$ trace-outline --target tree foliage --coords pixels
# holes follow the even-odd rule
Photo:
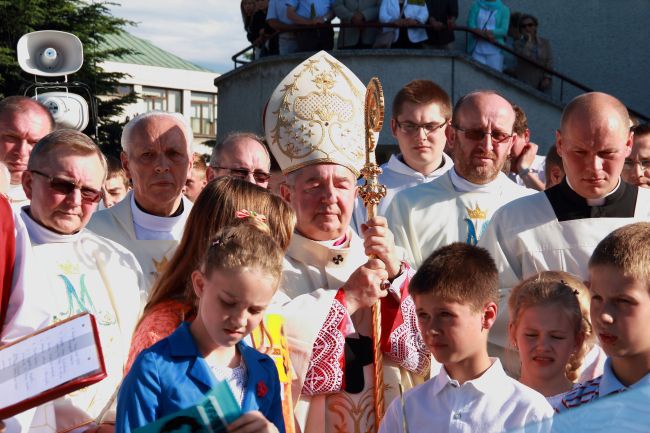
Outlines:
[[[82,41],[84,49],[84,63],[82,69],[69,77],[69,80],[81,82],[89,86],[98,108],[99,134],[98,141],[108,153],[115,153],[115,146],[119,147],[119,137],[120,125],[110,119],[120,114],[124,106],[135,101],[137,97],[133,94],[101,101],[96,95],[113,95],[123,74],[104,72],[98,65],[110,57],[126,54],[130,51],[123,49],[108,49],[103,45],[106,35],[120,33],[124,26],[134,23],[111,15],[108,7],[115,4],[103,1],[77,0],[0,0],[0,79],[0,97],[23,94],[28,87],[34,83],[34,77],[23,72],[18,65],[16,54],[17,43],[21,36],[27,33],[39,30],[58,30],[73,33]],[[85,132],[93,134],[92,125]],[[39,77],[39,81],[46,81],[45,77]],[[76,92],[86,97],[85,92]]]

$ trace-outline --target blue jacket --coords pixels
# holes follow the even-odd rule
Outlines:
[[[116,426],[115,433],[129,433],[134,429],[152,422],[162,417],[191,406],[202,400],[205,394],[215,386],[217,382],[200,352],[190,332],[189,323],[184,322],[170,336],[162,340],[140,354],[122,383],[118,396]],[[276,368],[271,358],[258,352],[242,341],[237,345],[247,369],[247,385],[242,406],[243,412],[258,410],[283,433],[285,432],[280,394],[280,385]],[[263,382],[267,389],[266,393],[257,393],[259,382]]]

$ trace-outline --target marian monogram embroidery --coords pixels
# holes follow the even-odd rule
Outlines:
[[[476,245],[488,226],[489,220],[487,217],[488,212],[479,208],[481,207],[477,204],[475,209],[466,208],[468,215],[464,220],[467,224],[468,232],[466,242],[469,245]]]
[[[67,262],[58,265],[59,269],[63,272],[57,276],[64,282],[67,298],[67,311],[62,311],[54,315],[53,321],[57,322],[79,313],[88,312],[94,315],[97,321],[101,325],[111,325],[116,323],[115,315],[105,310],[98,310],[88,290],[86,283],[86,274],[81,272],[78,265]],[[73,279],[76,283],[76,276],[78,276],[78,285],[79,291],[75,286]]]

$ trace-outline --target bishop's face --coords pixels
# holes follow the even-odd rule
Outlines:
[[[281,186],[281,196],[291,204],[296,214],[297,219],[296,230],[305,237],[318,241],[334,240],[345,234],[350,222],[357,194],[356,178],[350,170],[337,164],[313,164],[300,169],[287,177],[287,183]]]

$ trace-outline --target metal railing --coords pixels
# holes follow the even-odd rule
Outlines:
[[[459,32],[465,34],[465,47],[467,47],[469,36],[489,42],[503,51],[508,53],[515,57],[518,61],[524,61],[532,65],[544,73],[552,77],[553,83],[558,83],[558,97],[550,96],[562,104],[566,102],[564,97],[568,86],[572,86],[582,92],[590,92],[595,90],[588,86],[534,60],[519,53],[510,47],[488,39],[478,30],[462,26],[455,26],[451,29],[455,32]],[[345,23],[331,23],[306,26],[304,25],[289,26],[284,31],[279,31],[268,37],[270,39],[281,33],[288,32],[298,32],[318,29],[355,28],[398,28],[402,29],[415,28],[421,28],[425,29],[434,28],[430,25],[421,25],[401,26],[391,23],[383,23],[374,22],[370,23],[357,24]],[[241,66],[251,63],[251,60],[242,58],[246,56],[252,57],[255,46],[251,45],[236,53],[231,57],[235,69]],[[629,113],[646,122],[650,122],[650,117],[636,110],[628,108]],[[537,90],[535,87],[531,86],[523,81],[518,80],[533,89]]]

